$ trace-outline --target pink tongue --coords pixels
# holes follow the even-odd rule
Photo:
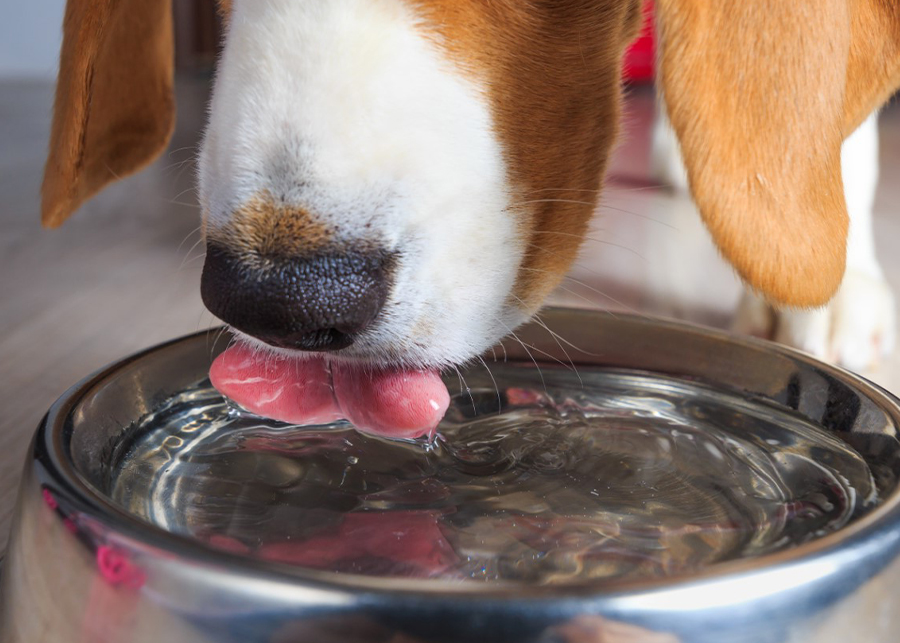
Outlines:
[[[436,371],[372,370],[337,362],[328,365],[320,356],[304,359],[272,359],[239,345],[228,349],[216,358],[210,369],[210,380],[217,390],[251,412],[273,419],[299,425],[322,424],[345,418],[362,431],[394,438],[413,438],[425,435],[431,436],[449,406],[449,393]]]

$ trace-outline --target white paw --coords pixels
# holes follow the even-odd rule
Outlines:
[[[688,193],[688,182],[687,173],[682,160],[679,143],[676,135],[670,124],[663,108],[658,105],[656,119],[653,126],[651,144],[650,166],[649,171],[651,180],[684,193]]]
[[[895,343],[895,317],[894,298],[890,288],[883,278],[859,272],[848,271],[839,292],[827,306],[814,310],[774,310],[756,295],[745,293],[736,313],[733,327],[735,331],[771,339],[807,352],[823,360],[838,364],[853,371],[866,372],[876,369],[881,359],[892,353]]]

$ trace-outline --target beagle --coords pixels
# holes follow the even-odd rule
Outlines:
[[[383,373],[383,390],[369,391],[385,403],[397,381],[412,382],[432,406],[444,404],[428,379],[437,369],[470,360],[531,316],[567,271],[583,238],[619,128],[622,57],[641,24],[640,0],[220,0],[227,27],[199,163],[200,196],[207,253],[201,293],[207,306],[255,347],[290,355],[311,351],[310,370],[326,372],[330,363],[364,365]],[[841,143],[900,86],[900,4],[883,0],[657,0],[661,89],[695,202],[717,246],[750,288],[773,304],[805,308],[823,305],[837,292],[846,268],[848,220],[841,173]],[[45,226],[57,226],[107,183],[142,168],[165,148],[174,120],[171,0],[69,0],[42,207]],[[347,399],[367,385],[352,367],[347,367]],[[317,412],[353,414],[346,399]]]

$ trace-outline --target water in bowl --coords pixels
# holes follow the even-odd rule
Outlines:
[[[695,383],[647,374],[583,367],[576,373],[560,368],[533,369],[510,363],[492,366],[492,375],[467,373],[468,388],[456,395],[434,443],[398,442],[362,435],[344,423],[321,427],[294,427],[266,421],[231,408],[206,382],[169,401],[132,429],[132,439],[115,462],[111,496],[132,513],[165,529],[237,554],[339,573],[486,582],[563,584],[678,575],[717,563],[787,548],[836,530],[878,504],[878,493],[866,461],[849,446],[789,410]]]

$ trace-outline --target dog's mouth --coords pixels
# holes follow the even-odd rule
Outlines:
[[[344,418],[363,431],[397,439],[431,436],[449,404],[448,392],[436,371],[360,364],[335,355],[354,344],[380,315],[392,285],[395,259],[390,253],[348,250],[282,257],[235,252],[215,240],[210,240],[200,289],[206,306],[246,340],[226,350],[213,363],[209,377],[217,390],[247,410],[272,419],[300,425],[325,424]]]
[[[395,368],[379,368],[330,360],[318,354],[294,357],[267,354],[240,342],[230,347],[216,358],[210,369],[210,380],[218,391],[249,411],[271,419],[299,425],[325,424],[342,419],[349,420],[358,430],[397,439],[407,439],[432,436],[449,405],[449,394],[437,371]]]

